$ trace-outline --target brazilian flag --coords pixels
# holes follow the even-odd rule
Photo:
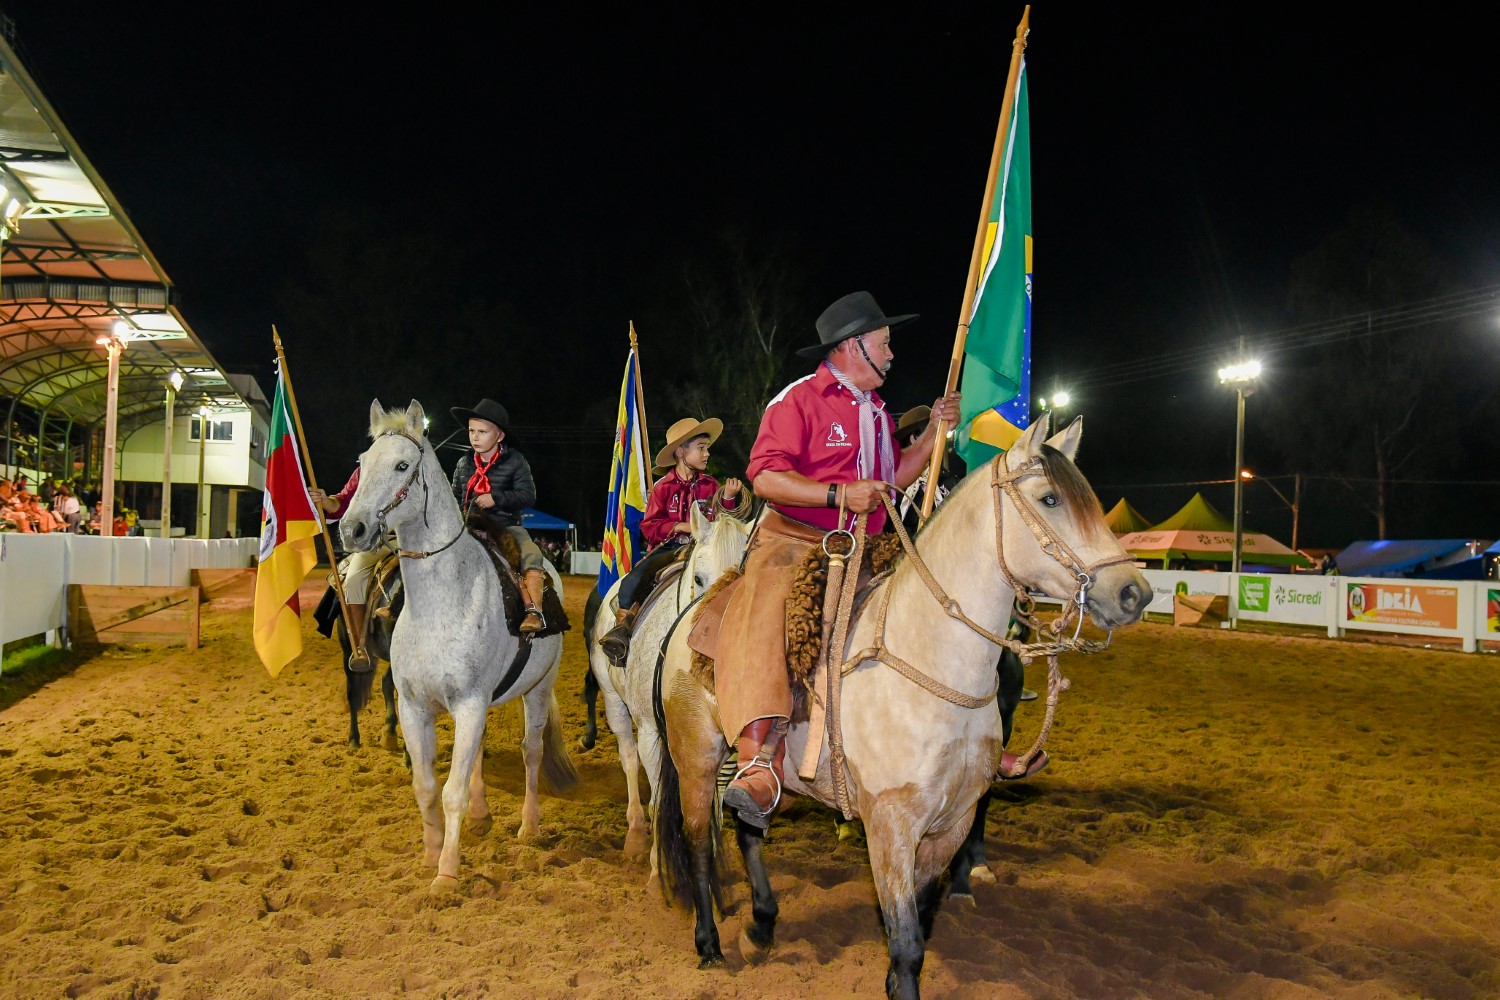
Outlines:
[[[1022,58],[1003,161],[990,210],[983,265],[967,334],[961,389],[963,395],[956,448],[970,470],[1012,446],[1029,424],[1032,306],[1032,255],[1027,66]]]

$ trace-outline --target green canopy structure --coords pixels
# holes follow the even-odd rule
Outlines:
[[[1105,515],[1105,519],[1111,530],[1117,536],[1148,529],[1152,526],[1150,520],[1146,518],[1126,500],[1123,496],[1114,507]]]
[[[1121,546],[1135,558],[1152,561],[1161,560],[1162,569],[1168,568],[1174,559],[1198,562],[1233,563],[1234,531],[1233,522],[1215,509],[1198,493],[1187,504],[1171,517],[1147,530],[1133,532],[1119,537]],[[1243,565],[1310,567],[1310,562],[1302,555],[1263,533],[1242,531],[1241,552]]]
[[[1199,531],[1234,532],[1233,520],[1219,512],[1202,497],[1201,493],[1196,493],[1185,505],[1169,518],[1151,527],[1151,531],[1186,530]]]

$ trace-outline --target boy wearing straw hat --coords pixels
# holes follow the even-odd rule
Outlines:
[[[613,665],[624,668],[633,621],[641,608],[637,596],[644,581],[654,581],[658,572],[675,558],[678,550],[690,539],[692,504],[707,504],[719,489],[718,481],[706,472],[712,444],[722,432],[723,422],[717,418],[702,420],[690,417],[679,420],[669,428],[665,447],[655,456],[653,467],[670,469],[654,483],[640,527],[651,552],[621,582],[617,592],[617,623],[598,642]],[[742,481],[729,477],[723,485],[725,509],[738,509]],[[706,506],[704,514],[712,520],[715,511]]]

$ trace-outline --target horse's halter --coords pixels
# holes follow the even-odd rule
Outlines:
[[[1002,470],[1004,454],[995,456],[991,463],[991,482],[996,523],[996,553],[1001,573],[1016,595],[1017,617],[1039,632],[1040,628],[1034,617],[1035,602],[1026,587],[1016,580],[1005,561],[1003,550],[1003,515],[1002,492],[1009,497],[1018,514],[1032,533],[1042,551],[1075,577],[1077,589],[1065,610],[1062,622],[1075,613],[1078,617],[1074,638],[1078,636],[1087,602],[1087,593],[1097,580],[1099,569],[1134,561],[1128,554],[1087,564],[1062,539],[1057,538],[1018,485],[1024,479],[1046,475],[1041,457],[1035,458],[1015,470]],[[1054,624],[1053,630],[1060,633],[1062,625]]]
[[[389,513],[407,499],[412,488],[419,480],[424,492],[423,515],[424,526],[429,526],[427,515],[427,502],[430,492],[422,473],[422,463],[426,453],[426,445],[423,440],[405,431],[391,430],[378,436],[401,436],[418,446],[419,453],[411,474],[389,502],[376,512],[377,528],[382,538],[388,533],[386,518]],[[455,537],[438,549],[423,551],[397,550],[401,558],[423,559],[439,553],[454,545],[465,530],[461,519],[459,531]]]

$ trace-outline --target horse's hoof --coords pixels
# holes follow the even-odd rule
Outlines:
[[[698,964],[699,971],[723,967],[725,964],[725,957],[721,954],[707,956],[702,958]]]
[[[986,863],[971,868],[970,875],[970,879],[971,883],[988,884],[992,885],[998,883],[998,879]]]
[[[755,943],[753,939],[749,936],[748,929],[742,929],[738,939],[738,945],[741,956],[746,963],[753,966],[762,964],[771,956],[772,944],[763,947]]]
[[[972,892],[951,892],[950,899],[957,902],[966,904],[970,907],[977,908],[977,902]]]
[[[857,830],[856,821],[850,821],[837,823],[837,830],[838,840],[841,842],[853,839]]]
[[[393,733],[388,732],[383,736],[382,745],[385,750],[392,751],[399,749],[399,742],[397,736]]]
[[[526,842],[533,841],[539,837],[539,824],[523,822],[516,835],[517,839]]]
[[[468,824],[469,830],[477,837],[482,837],[489,833],[493,825],[493,818],[491,814],[487,814],[481,817],[469,817]]]
[[[645,857],[649,844],[649,837],[647,831],[640,829],[629,829],[624,842],[624,852],[627,857],[633,860],[639,860]]]
[[[429,887],[429,896],[447,898],[456,894],[459,886],[458,879],[454,876],[439,874],[433,880]]]
[[[592,750],[596,744],[596,738],[586,734],[580,738],[579,743],[582,750]]]

